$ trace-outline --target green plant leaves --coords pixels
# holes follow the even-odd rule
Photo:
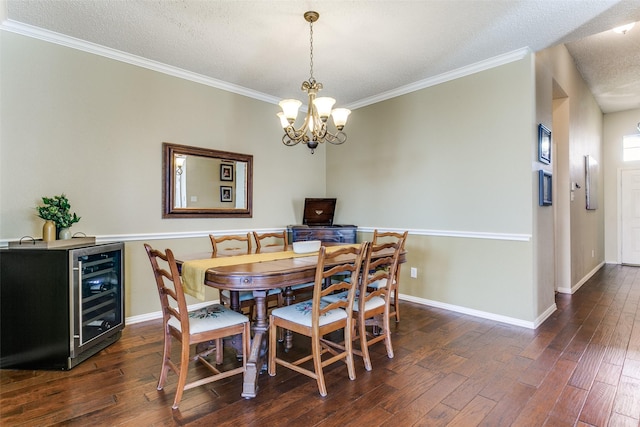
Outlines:
[[[65,195],[63,194],[51,198],[47,197],[42,197],[42,202],[45,206],[37,206],[36,208],[39,217],[45,220],[51,220],[56,224],[56,228],[68,228],[73,224],[78,222],[81,218],[75,213],[71,214],[69,201]]]

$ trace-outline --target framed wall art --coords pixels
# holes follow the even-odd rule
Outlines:
[[[596,210],[598,207],[597,191],[598,168],[598,163],[591,155],[585,155],[585,182],[586,204],[586,210]]]
[[[545,164],[551,164],[551,131],[542,124],[539,124],[538,129],[538,160]]]
[[[230,186],[220,186],[220,201],[223,202],[231,202],[233,201],[232,192],[232,187]]]
[[[232,181],[234,180],[233,171],[233,164],[224,164],[224,163],[220,165],[220,180],[223,181]]]
[[[539,170],[539,206],[548,206],[552,205],[552,173],[548,171],[543,170]]]

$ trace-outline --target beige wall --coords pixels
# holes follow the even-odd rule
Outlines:
[[[580,187],[573,192],[574,199],[569,204],[569,210],[562,219],[557,221],[558,226],[570,226],[570,289],[560,289],[564,291],[576,290],[604,261],[604,188],[603,171],[604,167],[602,133],[603,135],[603,116],[596,102],[574,64],[572,59],[564,46],[557,46],[536,54],[536,60],[548,71],[547,86],[555,85],[554,92],[560,92],[568,106],[567,130],[568,146],[567,152],[561,163],[552,162],[553,172],[559,177],[569,176],[558,185],[556,192],[571,196],[570,182],[576,182]],[[585,179],[584,159],[585,155],[592,155],[600,165],[598,180],[598,198],[600,205],[597,210],[586,210]],[[553,112],[553,107],[550,102],[543,105],[538,103],[538,115],[544,118]],[[559,229],[557,233],[565,233],[566,229]]]
[[[532,259],[532,160],[534,94],[532,56],[528,54],[524,59],[357,110],[349,124],[349,141],[342,147],[327,147],[327,194],[340,200],[336,215],[340,222],[356,224],[364,229],[383,228],[409,229],[408,262],[402,269],[401,292],[425,300],[531,322],[539,316],[533,302]],[[410,267],[418,268],[418,278],[409,278]]]
[[[601,120],[563,53],[551,52],[544,57],[529,55],[517,61],[356,110],[348,123],[349,142],[341,146],[323,146],[312,157],[305,147],[283,147],[274,105],[57,45],[2,32],[0,111],[0,245],[24,235],[40,236],[42,223],[32,210],[41,196],[66,193],[82,221],[71,229],[107,239],[126,241],[127,316],[144,316],[158,310],[154,286],[142,246],[144,241],[180,252],[209,251],[208,232],[236,232],[301,223],[303,197],[338,197],[336,222],[358,224],[362,240],[375,228],[410,229],[408,264],[402,270],[402,292],[408,298],[533,326],[553,309],[553,258],[548,249],[553,238],[550,210],[537,207],[537,123],[552,120],[552,80],[557,80],[577,104],[570,109],[570,179],[579,179],[582,155],[597,152]],[[254,216],[249,219],[161,219],[161,143],[166,141],[254,155]],[[585,276],[592,264],[582,259],[592,242],[601,258],[601,209],[592,215],[571,210],[572,279]],[[409,278],[410,267],[418,268],[418,278]]]
[[[40,197],[66,193],[74,210],[83,218],[71,230],[104,239],[127,241],[126,268],[127,279],[126,316],[133,316],[160,310],[148,262],[144,257],[142,241],[165,247],[175,247],[184,251],[207,250],[210,246],[206,233],[210,231],[243,230],[284,227],[301,221],[304,197],[325,196],[325,160],[322,150],[312,156],[305,147],[286,148],[281,142],[282,130],[276,117],[277,106],[113,60],[7,32],[0,32],[1,51],[0,114],[0,245],[27,235],[41,237],[43,223],[34,213]],[[164,141],[254,155],[254,190],[253,219],[162,219],[162,145]],[[160,240],[164,236],[178,237],[176,241]]]
[[[604,119],[604,193],[605,225],[605,234],[606,238],[605,251],[605,259],[611,263],[620,263],[620,233],[619,229],[620,223],[619,199],[620,185],[620,170],[625,169],[640,168],[640,161],[630,162],[623,162],[622,142],[624,136],[638,133],[637,127],[640,120],[640,108],[617,113],[605,114]]]

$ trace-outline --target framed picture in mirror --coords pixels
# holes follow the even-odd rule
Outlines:
[[[226,164],[224,163],[220,165],[220,180],[223,181],[232,181],[234,180],[233,175],[233,164]]]
[[[231,202],[233,201],[232,194],[232,187],[230,186],[220,186],[220,201],[223,202]]]

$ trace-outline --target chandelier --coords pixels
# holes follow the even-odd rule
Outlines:
[[[298,114],[298,110],[302,103],[295,99],[283,99],[279,104],[282,110],[278,115],[285,132],[281,142],[288,146],[293,146],[301,142],[307,145],[313,154],[319,143],[329,142],[336,145],[344,143],[348,136],[342,131],[351,112],[350,110],[343,108],[332,109],[335,99],[327,97],[316,98],[317,94],[324,86],[315,80],[313,73],[313,23],[319,19],[319,13],[310,10],[304,14],[304,18],[310,24],[310,79],[302,83],[301,89],[308,93],[308,101],[307,114],[301,127],[297,130],[294,125]],[[327,129],[327,121],[330,114],[338,132],[332,133]]]

